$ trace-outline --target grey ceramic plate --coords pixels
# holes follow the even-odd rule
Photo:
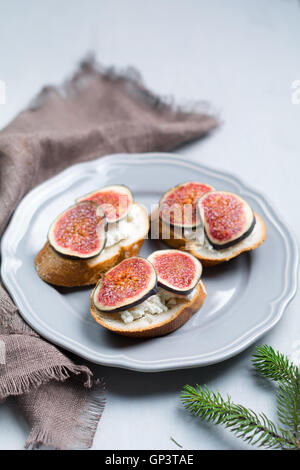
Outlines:
[[[25,320],[45,338],[95,363],[144,371],[158,371],[207,365],[221,361],[234,355],[243,350],[277,323],[295,292],[298,254],[295,240],[277,213],[262,195],[244,185],[235,177],[169,154],[151,154],[107,156],[91,162],[75,165],[31,191],[20,203],[2,239],[2,278]],[[135,340],[114,335],[95,323],[89,313],[89,299],[90,289],[57,289],[45,283],[37,276],[34,266],[34,257],[45,242],[49,224],[63,208],[72,204],[77,197],[103,185],[122,183],[127,185],[133,190],[136,200],[144,204],[149,209],[151,204],[157,202],[163,192],[170,187],[187,180],[197,180],[206,182],[217,188],[232,191],[246,198],[255,210],[264,217],[267,227],[267,241],[252,253],[244,254],[226,264],[205,270],[203,277],[206,282],[208,294],[204,307],[181,328],[168,336],[146,340]],[[152,251],[164,246],[158,241],[146,240],[140,255],[147,255]]]

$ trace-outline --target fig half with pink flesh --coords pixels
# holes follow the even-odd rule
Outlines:
[[[146,259],[139,257],[132,257],[126,259],[111,269],[101,278],[94,291],[93,299],[95,305],[99,310],[112,313],[126,310],[143,302],[149,297],[157,292],[157,278],[155,270],[152,264]]]
[[[177,294],[186,295],[190,293],[199,282],[202,272],[202,266],[198,259],[197,259],[192,255],[179,250],[171,249],[159,250],[152,253],[147,259],[153,264],[157,274],[158,285],[165,289]]]
[[[234,193],[222,191],[213,191],[202,196],[198,203],[199,211],[203,224],[206,237],[214,248],[218,250],[227,248],[238,243],[251,234],[256,222],[255,217],[252,209],[246,201]]]
[[[130,207],[133,202],[133,196],[129,188],[125,186],[121,185],[113,185],[111,186],[107,186],[86,195],[78,199],[77,198],[77,202],[87,201],[85,200],[93,201],[100,205],[104,211],[107,219],[108,223],[113,223],[118,221],[126,217],[128,213]]]
[[[94,202],[86,201],[74,205],[70,207],[60,215],[51,225],[48,234],[48,239],[50,244],[55,250],[61,254],[77,258],[83,258],[87,259],[99,255],[105,246],[106,240],[107,223],[105,215],[102,208]]]
[[[161,220],[166,224],[176,227],[192,228],[201,224],[201,220],[198,213],[197,204],[198,199],[204,194],[215,189],[213,187],[207,184],[191,181],[193,182],[187,182],[174,187],[165,193],[161,199],[159,205],[159,215]]]

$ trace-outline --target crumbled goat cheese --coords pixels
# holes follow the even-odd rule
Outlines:
[[[210,244],[206,236],[205,235],[204,230],[202,224],[195,229],[191,229],[185,228],[183,229],[179,228],[175,229],[175,233],[176,233],[178,237],[182,237],[186,239],[187,240],[186,245],[187,249],[189,246],[192,248],[195,246],[199,246],[208,250],[214,250],[213,246]]]
[[[114,246],[122,240],[128,239],[130,237],[132,229],[132,225],[131,223],[134,219],[136,211],[137,210],[135,205],[132,205],[129,209],[128,216],[123,219],[119,221],[114,223],[108,224],[108,229],[106,235],[106,243],[105,247],[108,248]]]
[[[196,229],[196,231],[193,231],[189,229],[185,229],[184,234],[184,238],[185,238],[190,241],[195,243],[195,244],[200,246],[203,248],[210,250],[214,250],[213,246],[210,244],[206,236],[205,235],[204,230],[202,226],[201,226]]]
[[[130,323],[135,320],[144,317],[144,316],[160,314],[166,312],[171,308],[176,305],[178,299],[183,298],[182,295],[175,294],[159,287],[157,294],[153,295],[137,306],[122,312],[121,317],[124,323]],[[183,297],[190,301],[194,296],[196,292],[195,288],[191,293]]]

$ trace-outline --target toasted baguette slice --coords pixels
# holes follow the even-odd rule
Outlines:
[[[38,275],[45,281],[51,284],[68,287],[83,286],[91,285],[95,284],[104,273],[124,259],[130,257],[135,256],[139,253],[149,229],[149,219],[146,211],[140,204],[134,203],[130,212],[125,222],[131,225],[126,226],[129,230],[128,237],[109,247],[105,247],[99,255],[90,259],[76,259],[61,255],[52,248],[48,241],[37,255],[35,260],[35,264]]]
[[[171,228],[169,238],[163,237],[162,223],[158,216],[158,211],[156,208],[151,215],[151,238],[156,237],[161,239],[170,247],[190,252],[193,255],[200,260],[203,266],[213,266],[228,261],[233,258],[246,251],[254,250],[256,248],[264,242],[266,237],[266,227],[262,218],[255,212],[256,223],[253,230],[249,236],[235,245],[224,249],[218,250],[214,249],[207,241],[203,246],[191,240],[183,238],[178,238],[174,236],[174,232]]]
[[[121,318],[121,313],[107,313],[99,310],[95,307],[93,299],[94,290],[91,295],[91,313],[96,322],[111,331],[120,335],[132,337],[138,337],[142,338],[162,336],[171,332],[182,326],[186,321],[190,319],[192,315],[200,309],[203,304],[206,297],[206,289],[204,284],[201,280],[195,288],[196,292],[191,301],[182,296],[176,300],[176,304],[170,308],[165,312],[149,316],[151,317],[150,322],[148,314],[141,318],[136,319],[130,323],[125,323]]]

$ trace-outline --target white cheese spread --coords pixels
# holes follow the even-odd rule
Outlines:
[[[147,315],[155,315],[166,312],[170,309],[175,306],[178,300],[183,298],[190,301],[196,293],[196,288],[189,294],[185,296],[175,294],[166,290],[162,288],[159,288],[157,294],[153,295],[140,304],[130,309],[126,310],[121,313],[121,318],[124,323],[130,323],[137,319],[141,318]]]
[[[134,224],[132,223],[136,215],[139,211],[139,208],[133,204],[129,209],[127,216],[123,219],[117,222],[108,224],[108,229],[106,235],[106,243],[105,248],[111,247],[115,245],[121,241],[130,238],[134,234],[135,228]]]

